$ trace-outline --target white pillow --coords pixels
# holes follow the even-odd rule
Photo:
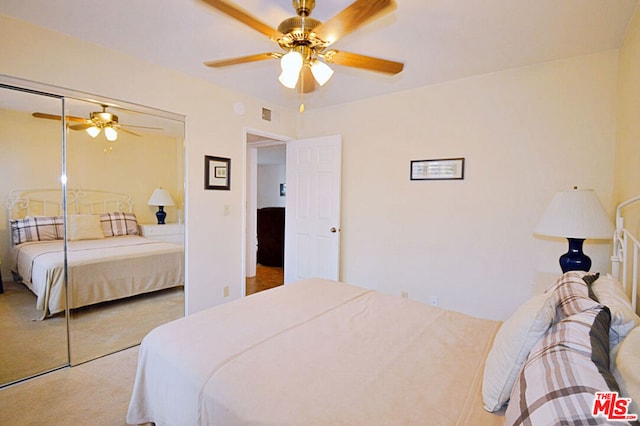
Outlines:
[[[73,214],[68,217],[69,240],[73,241],[76,240],[99,239],[103,239],[104,236],[99,215],[85,214]]]
[[[607,306],[611,312],[610,341],[610,350],[624,339],[630,331],[640,324],[640,318],[635,313],[628,298],[625,293],[620,282],[610,274],[606,274],[599,277],[592,285],[592,290],[600,304]]]
[[[640,414],[640,327],[635,327],[626,337],[620,345],[615,360],[615,366],[612,371],[620,388],[621,396],[633,399],[628,413]]]
[[[496,335],[492,348],[488,355],[485,365],[482,390],[484,407],[487,411],[494,412],[500,410],[509,399],[514,383],[532,348],[544,335],[552,324],[555,318],[557,292],[535,295],[526,302],[507,320],[503,324]]]

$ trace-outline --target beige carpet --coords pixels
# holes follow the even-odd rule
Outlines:
[[[69,324],[69,336],[70,342],[71,364],[75,365],[109,353],[139,344],[144,336],[155,327],[170,321],[184,316],[184,291],[182,286],[116,301],[104,303],[72,311]]]
[[[68,367],[0,390],[0,425],[11,425],[15,426],[28,425],[82,425],[111,426],[124,425],[137,365],[138,346],[73,367]]]
[[[143,336],[157,326],[169,321],[183,316],[184,308],[184,292],[182,287],[178,287],[122,300],[104,303],[72,311],[69,330],[71,362],[74,365],[126,348],[139,344]],[[0,345],[0,384],[7,383],[68,364],[66,320],[60,313],[43,321],[31,321],[39,316],[35,308],[35,297],[23,284],[5,283],[5,293],[0,295],[0,334],[2,338]]]
[[[11,282],[4,282],[5,293],[0,294],[0,335],[2,339],[0,346],[0,384],[8,383],[26,376],[40,373],[58,367],[66,365],[68,361],[66,325],[66,320],[63,315],[57,315],[45,321],[31,321],[39,316],[36,306],[36,298],[25,286]]]

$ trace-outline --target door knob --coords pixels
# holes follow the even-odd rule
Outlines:
[[[338,230],[334,227],[332,227],[331,229],[330,227],[330,232],[332,233],[336,233],[337,231]]]

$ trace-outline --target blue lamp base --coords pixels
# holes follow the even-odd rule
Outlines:
[[[167,213],[163,211],[164,206],[159,206],[158,205],[159,209],[156,213],[158,224],[165,224],[165,220]]]
[[[559,260],[560,265],[563,273],[570,271],[589,271],[592,263],[590,258],[584,254],[582,250],[584,239],[566,238],[568,239],[569,247],[568,252],[562,255]]]

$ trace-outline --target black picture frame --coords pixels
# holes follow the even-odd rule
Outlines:
[[[414,160],[410,162],[410,180],[460,180],[464,179],[464,174],[465,158],[460,157],[458,158],[450,158],[419,160]]]
[[[205,155],[204,184],[204,188],[207,190],[230,190],[230,159],[222,157]]]

